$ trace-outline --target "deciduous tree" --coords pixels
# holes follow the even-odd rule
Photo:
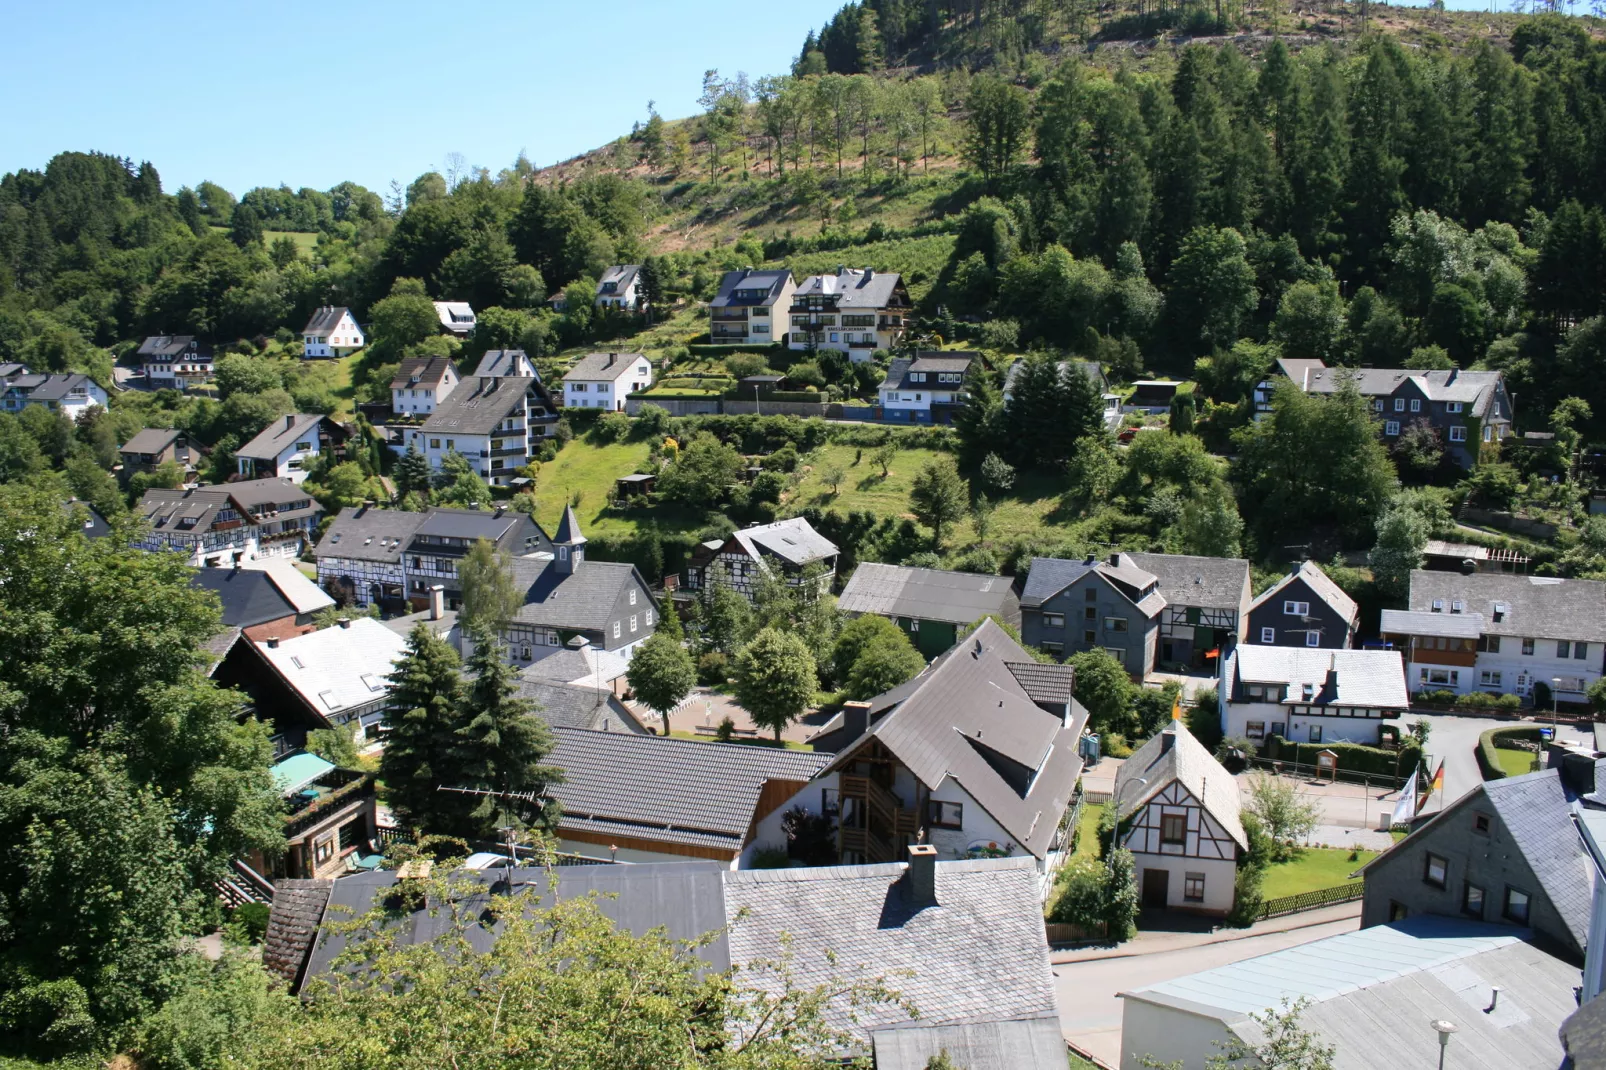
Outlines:
[[[799,637],[770,628],[762,630],[742,649],[735,662],[734,693],[738,702],[759,726],[772,729],[778,743],[784,729],[802,715],[812,701],[817,682],[815,659]]]

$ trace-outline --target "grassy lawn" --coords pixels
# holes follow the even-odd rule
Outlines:
[[[1524,750],[1517,750],[1502,748],[1495,748],[1494,753],[1500,767],[1508,777],[1526,775],[1534,770],[1534,753]]]
[[[1085,805],[1078,821],[1078,831],[1077,846],[1073,857],[1082,857],[1097,858],[1102,857],[1097,829],[1105,804]]]
[[[1307,848],[1291,861],[1269,867],[1265,874],[1263,894],[1268,900],[1342,885],[1350,882],[1350,875],[1378,853],[1370,851],[1360,851],[1356,859],[1351,861],[1351,852],[1340,848]]]
[[[263,235],[264,244],[269,247],[280,237],[289,237],[294,240],[298,249],[302,256],[310,258],[314,255],[319,235],[318,231],[308,232],[264,230]],[[211,231],[228,235],[231,228],[212,224]]]

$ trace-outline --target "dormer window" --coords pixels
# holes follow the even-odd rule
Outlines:
[[[1492,619],[1495,623],[1502,622],[1508,610],[1507,604],[1501,602],[1497,602],[1493,604]]]
[[[1438,613],[1442,613],[1444,610],[1444,602],[1440,599],[1436,599],[1432,601],[1431,612]]]
[[[1302,700],[1307,702],[1311,701],[1314,696],[1314,684],[1305,682],[1302,686]]]
[[[1451,610],[1452,614],[1459,614],[1463,612],[1465,603],[1461,600],[1454,600],[1451,605]]]

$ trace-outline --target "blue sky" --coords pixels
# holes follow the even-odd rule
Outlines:
[[[501,169],[523,149],[538,166],[572,156],[628,132],[652,98],[666,118],[692,114],[705,68],[758,75],[785,71],[808,30],[825,22],[843,0],[801,0],[765,5],[634,0],[576,3],[458,0],[454,3],[231,0],[168,0],[160,5],[99,0],[0,0],[6,43],[0,81],[0,173],[43,166],[62,150],[96,150],[155,163],[168,192],[209,179],[239,194],[256,185],[327,188],[348,178],[383,193],[393,178],[406,183],[458,151],[472,164]]]
[[[383,194],[392,178],[406,183],[455,152],[494,171],[509,164],[521,149],[542,167],[626,134],[652,98],[666,118],[691,114],[706,68],[757,75],[784,72],[809,29],[825,22],[844,0],[794,0],[777,4],[612,0],[601,3],[554,3],[549,0],[458,0],[454,3],[283,0],[168,0],[160,5],[106,0],[0,0],[6,55],[0,74],[0,172],[41,167],[62,150],[96,150],[155,163],[168,191],[209,179],[239,194],[256,185],[326,188],[349,178]],[[1486,7],[1484,0],[1450,0],[1450,7]]]

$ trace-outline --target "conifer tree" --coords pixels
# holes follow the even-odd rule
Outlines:
[[[503,659],[501,641],[482,625],[475,625],[468,634],[475,650],[467,663],[472,678],[460,704],[451,752],[453,765],[463,780],[458,786],[491,790],[505,795],[462,796],[472,802],[456,832],[468,839],[492,839],[499,828],[536,826],[548,831],[556,816],[555,804],[548,799],[531,804],[505,797],[506,793],[534,792],[540,800],[550,784],[562,781],[562,771],[542,763],[554,745],[548,726],[534,714],[534,704],[518,696],[515,670]]]
[[[463,692],[459,656],[452,646],[419,623],[408,637],[407,651],[391,675],[393,710],[389,719],[389,730],[381,760],[380,774],[387,786],[389,805],[407,826],[421,829],[427,833],[446,833],[461,800],[438,790],[441,785],[453,783],[457,778],[451,759],[458,706]]]

